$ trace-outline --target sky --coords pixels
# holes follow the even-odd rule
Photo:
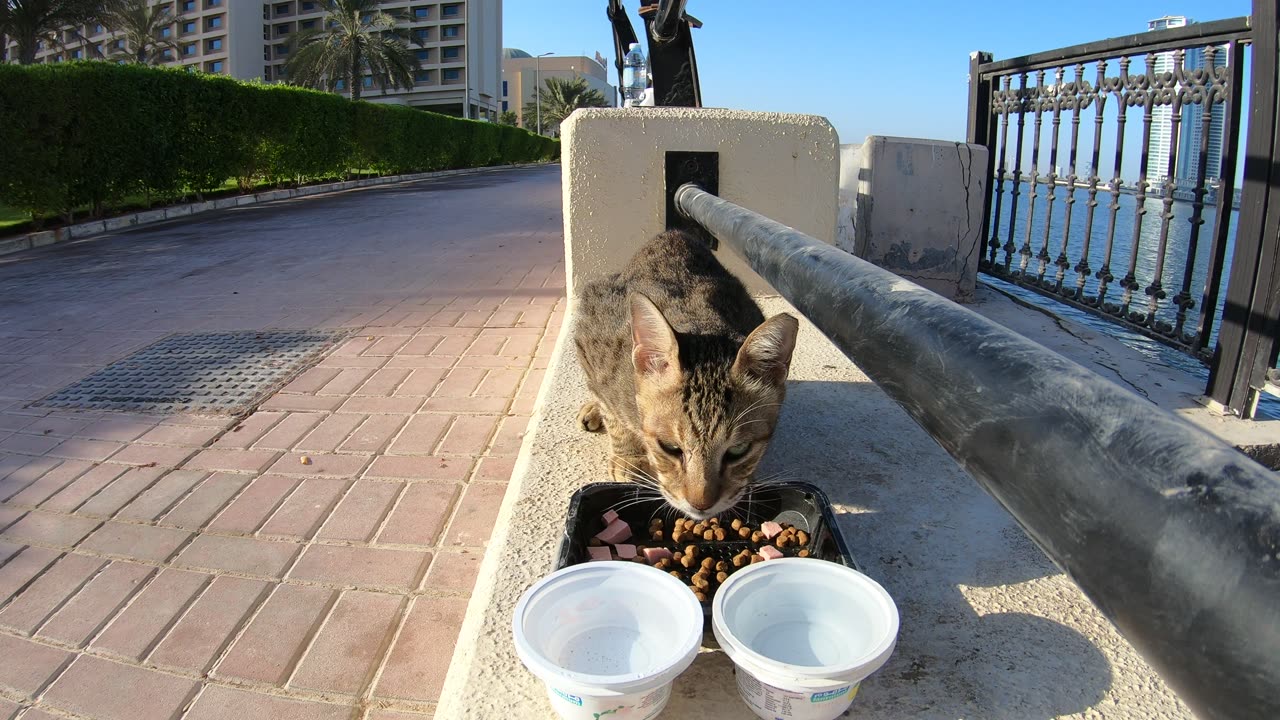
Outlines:
[[[1201,22],[1250,14],[1250,0],[1074,0],[1070,3],[1003,0],[968,2],[949,0],[688,0],[686,11],[705,24],[693,32],[704,106],[750,110],[794,112],[827,116],[844,143],[859,143],[869,134],[963,141],[965,137],[969,52],[985,49],[1000,59],[1144,31],[1148,20],[1165,15],[1186,15]],[[612,62],[612,34],[606,15],[607,0],[504,0],[504,46],[519,48],[532,54],[593,55],[597,50]],[[643,30],[638,0],[622,0],[638,34]],[[618,82],[610,67],[610,82]]]

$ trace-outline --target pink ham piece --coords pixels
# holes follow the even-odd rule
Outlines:
[[[636,546],[633,544],[617,544],[614,548],[619,559],[628,560],[635,558],[637,554]]]
[[[613,510],[607,510],[602,516],[603,519],[606,526],[614,522],[619,519],[619,515]]]
[[[607,544],[616,544],[624,542],[631,537],[631,531],[629,525],[624,521],[619,518],[609,523],[606,528],[595,536],[598,539]]]
[[[766,560],[770,560],[782,558],[785,555],[779,550],[773,546],[765,545],[758,550],[758,554]]]
[[[643,551],[646,561],[650,564],[656,563],[663,558],[668,559],[672,558],[672,552],[665,548],[645,548]]]
[[[590,556],[589,561],[607,561],[612,560],[612,554],[610,548],[606,547],[598,546],[596,547],[588,547],[587,549]]]
[[[780,534],[783,530],[782,526],[776,522],[768,521],[761,524],[761,531],[767,539],[771,539]]]

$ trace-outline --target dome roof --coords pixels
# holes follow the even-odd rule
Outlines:
[[[503,48],[503,60],[511,59],[530,58],[533,57],[528,53],[522,50],[515,48]]]

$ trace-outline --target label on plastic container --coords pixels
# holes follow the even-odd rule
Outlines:
[[[572,693],[548,686],[552,706],[560,717],[573,720],[651,720],[659,715],[665,707],[670,697],[672,687],[669,683],[646,693],[616,696],[596,697]]]
[[[743,699],[759,717],[774,720],[817,720],[834,717],[844,711],[856,695],[859,685],[853,684],[816,692],[787,690],[764,683],[739,666],[736,673],[738,686]]]

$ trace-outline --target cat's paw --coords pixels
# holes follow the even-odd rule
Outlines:
[[[587,432],[598,433],[605,430],[605,425],[603,415],[597,401],[590,401],[583,405],[578,415],[578,420],[582,428]]]

